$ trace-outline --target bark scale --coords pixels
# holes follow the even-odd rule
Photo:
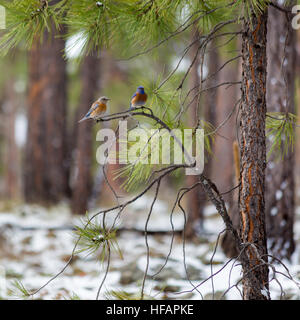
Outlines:
[[[258,15],[252,14],[250,19],[245,19],[243,27],[242,48],[242,100],[241,107],[240,140],[241,147],[240,154],[241,165],[240,170],[239,208],[240,218],[240,236],[245,248],[245,252],[248,257],[248,263],[242,261],[243,273],[243,298],[246,300],[258,300],[269,299],[268,290],[268,266],[263,263],[268,261],[267,254],[265,219],[265,201],[264,197],[265,179],[266,157],[265,119],[266,115],[266,77],[267,57],[266,53],[267,33],[267,21],[268,15],[266,11]]]

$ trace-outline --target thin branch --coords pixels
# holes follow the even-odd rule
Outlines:
[[[161,181],[160,178],[157,182],[157,186],[156,188],[155,195],[151,204],[151,206],[146,220],[145,227],[145,240],[147,251],[147,259],[146,266],[142,283],[141,294],[141,300],[143,300],[144,296],[144,291],[145,283],[148,272],[150,260],[150,250],[148,242],[147,232],[148,226],[154,205],[157,199]]]

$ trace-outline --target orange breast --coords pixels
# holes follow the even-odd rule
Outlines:
[[[132,99],[132,103],[135,104],[143,103],[146,102],[147,98],[147,94],[143,93],[145,94],[136,93],[136,96]]]
[[[98,105],[91,113],[91,117],[93,118],[98,116],[106,112],[106,104],[100,103],[98,103]]]

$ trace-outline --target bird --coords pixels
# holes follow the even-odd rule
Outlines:
[[[101,97],[93,103],[91,107],[87,113],[79,122],[79,123],[88,119],[92,119],[96,120],[98,119],[106,112],[107,108],[107,104],[110,99],[105,96],[103,96]]]
[[[130,105],[130,109],[128,110],[132,110],[137,107],[144,106],[147,100],[147,95],[144,90],[144,88],[143,86],[139,86],[136,91],[131,98]]]

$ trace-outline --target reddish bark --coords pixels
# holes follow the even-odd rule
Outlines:
[[[62,56],[62,52],[65,46],[65,41],[57,36],[55,32],[50,34],[46,31],[44,35],[44,41],[41,45],[40,40],[36,40],[29,54],[29,81],[28,104],[28,126],[27,143],[25,157],[24,175],[25,199],[30,202],[38,202],[55,203],[65,196],[68,182],[67,181],[66,145],[66,107],[67,103],[66,94],[66,62]]]
[[[265,202],[264,198],[266,155],[265,123],[266,111],[266,75],[267,57],[266,53],[267,19],[267,10],[256,16],[252,13],[250,21],[245,18],[243,29],[242,55],[243,61],[241,117],[240,132],[241,135],[240,140],[241,145],[240,156],[241,161],[239,203],[240,221],[240,236],[244,244],[247,244],[245,251],[249,259],[249,263],[242,263],[243,271],[243,299],[248,300],[254,299],[256,300],[269,299],[263,292],[267,292],[268,286],[268,267],[262,261],[268,262],[267,253],[265,222]]]

